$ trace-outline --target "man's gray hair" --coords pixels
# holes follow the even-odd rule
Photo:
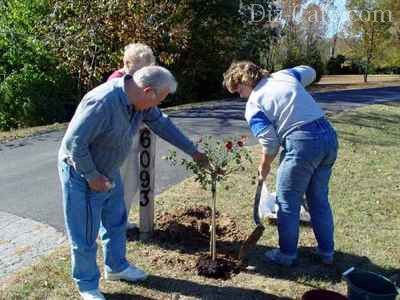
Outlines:
[[[133,78],[135,82],[139,87],[143,88],[147,87],[151,87],[158,93],[162,91],[163,89],[167,89],[169,93],[175,93],[177,88],[177,82],[175,78],[171,72],[167,69],[163,67],[157,66],[149,66],[140,69],[134,73]]]

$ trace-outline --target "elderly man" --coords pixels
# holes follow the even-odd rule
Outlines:
[[[110,81],[97,87],[85,95],[72,118],[60,148],[58,166],[62,188],[64,213],[67,232],[71,247],[72,276],[76,283],[83,299],[105,299],[98,288],[100,275],[96,262],[97,238],[99,231],[103,246],[106,280],[125,280],[134,282],[146,279],[147,273],[129,264],[126,258],[126,237],[125,233],[127,214],[124,202],[123,187],[119,171],[122,164],[131,148],[132,138],[138,131],[138,125],[142,120],[158,135],[191,156],[198,163],[206,165],[207,159],[204,154],[198,152],[194,144],[181,133],[173,124],[157,107],[169,94],[175,92],[177,84],[173,76],[167,69],[155,66],[141,68],[133,76],[127,75],[119,79]]]

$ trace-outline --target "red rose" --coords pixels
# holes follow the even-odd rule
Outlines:
[[[243,147],[244,144],[243,141],[238,141],[237,144],[239,147]]]
[[[233,147],[233,143],[230,141],[226,143],[225,146],[228,151],[231,151]]]

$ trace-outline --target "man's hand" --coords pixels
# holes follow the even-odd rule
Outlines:
[[[209,169],[210,167],[209,161],[206,155],[206,154],[196,151],[192,156],[192,158],[201,168],[205,168]]]
[[[90,189],[93,191],[98,192],[106,192],[110,190],[113,186],[113,185],[110,180],[106,177],[102,175],[101,175],[90,181],[88,181]]]

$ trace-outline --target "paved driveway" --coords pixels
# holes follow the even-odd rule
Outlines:
[[[61,203],[61,196],[56,167],[57,150],[64,132],[54,132],[39,136],[20,140],[5,144],[0,144],[0,211],[48,224],[60,231],[64,231]],[[169,109],[168,113],[175,123],[187,134],[196,141],[201,135],[208,134],[220,137],[251,135],[243,118],[245,102],[240,100],[222,100],[199,105],[198,107],[182,109]],[[354,90],[314,94],[316,99],[326,111],[337,113],[341,111],[375,103],[386,101],[400,100],[400,87],[391,87],[365,90]],[[182,169],[172,169],[166,162],[159,159],[155,162],[157,166],[156,183],[156,194],[160,192],[182,180],[189,175]],[[171,147],[163,141],[159,140],[157,150],[157,158],[166,154]],[[255,139],[250,139],[250,143],[255,143]]]

